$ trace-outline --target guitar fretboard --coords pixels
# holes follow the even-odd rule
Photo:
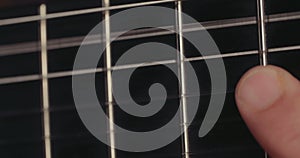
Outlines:
[[[242,74],[252,67],[260,64],[259,59],[262,53],[267,53],[267,63],[278,65],[287,69],[300,79],[300,51],[300,4],[299,0],[265,0],[263,9],[257,4],[263,0],[187,0],[183,1],[171,0],[103,0],[95,0],[64,2],[56,0],[41,1],[35,0],[13,4],[0,4],[7,7],[0,8],[0,151],[0,156],[14,158],[20,157],[29,158],[60,158],[64,157],[79,158],[87,157],[92,158],[164,157],[177,158],[222,158],[226,157],[235,158],[266,158],[265,153],[251,135],[239,114],[234,101],[234,92],[235,86]],[[72,93],[72,75],[89,75],[96,72],[97,95],[108,115],[117,125],[130,130],[142,132],[156,129],[166,124],[174,115],[178,109],[179,102],[183,99],[189,100],[196,96],[182,96],[182,82],[186,76],[178,78],[163,65],[176,65],[181,72],[181,65],[185,62],[190,62],[197,73],[201,92],[199,107],[195,120],[191,122],[188,131],[172,143],[161,149],[143,153],[126,152],[111,148],[98,140],[86,129],[79,117],[76,110]],[[179,29],[181,34],[191,34],[204,30],[196,25],[185,20],[174,14],[174,19],[160,27],[167,29],[145,28],[130,31],[117,38],[106,51],[96,69],[87,66],[77,70],[72,70],[74,62],[79,46],[92,47],[99,45],[105,45],[110,38],[114,38],[121,30],[115,30],[108,17],[123,10],[137,7],[150,5],[168,7],[187,14],[199,21],[214,39],[222,54],[211,52],[209,56],[202,56],[188,41],[176,34],[174,30]],[[157,82],[164,85],[168,93],[167,100],[160,112],[149,118],[137,118],[125,113],[114,100],[110,84],[112,83],[110,75],[111,71],[124,71],[135,69],[130,81],[130,89],[131,95],[136,102],[145,106],[150,100],[148,95],[149,85]],[[198,138],[198,132],[207,110],[211,97],[218,94],[211,94],[211,80],[205,61],[223,58],[225,64],[227,75],[226,101],[220,118],[211,132],[204,138]],[[158,42],[167,44],[177,49],[182,60],[160,60],[156,62],[146,63],[132,63],[124,65],[115,65],[119,58],[129,49],[144,42]],[[105,31],[85,37],[103,19],[107,20]],[[112,140],[118,135],[111,128],[105,135]],[[187,129],[188,121],[182,118],[177,125]],[[83,38],[87,38],[86,42],[82,44]],[[119,102],[126,104],[126,99]],[[162,98],[151,98],[158,101]],[[189,107],[188,103],[182,106]],[[146,65],[139,68],[140,64]]]

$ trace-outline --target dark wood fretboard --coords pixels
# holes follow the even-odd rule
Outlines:
[[[80,0],[65,1],[57,0],[23,0],[22,2],[12,1],[6,1],[0,2],[0,157],[7,158],[144,158],[156,157],[167,158],[265,158],[265,153],[252,136],[239,114],[234,99],[235,86],[242,75],[250,68],[260,64],[259,60],[261,32],[266,38],[266,49],[268,56],[268,63],[284,67],[300,79],[300,0],[265,0],[265,20],[261,21],[266,25],[266,29],[263,33],[259,28],[258,7],[256,0],[142,0]],[[177,62],[161,61],[150,66],[137,68],[136,64],[123,65],[122,71],[138,68],[132,74],[129,86],[132,98],[139,104],[144,105],[150,101],[148,94],[149,86],[156,82],[164,85],[168,93],[165,105],[160,112],[148,118],[142,118],[134,117],[125,113],[114,100],[109,101],[110,95],[107,91],[107,76],[108,68],[113,68],[118,60],[126,51],[135,46],[147,42],[158,42],[167,44],[175,48],[180,48],[185,57],[185,61],[191,63],[196,72],[201,91],[199,106],[196,117],[189,127],[188,132],[170,144],[158,150],[142,153],[126,152],[113,149],[96,139],[85,127],[79,117],[75,107],[72,91],[72,74],[81,75],[88,75],[96,72],[97,95],[105,110],[109,111],[113,107],[112,113],[115,123],[124,128],[141,132],[156,129],[166,124],[176,113],[181,97],[180,86],[178,79],[163,63],[177,66]],[[181,11],[191,16],[201,23],[214,39],[222,54],[211,54],[211,56],[202,56],[193,45],[176,34],[165,29],[145,28],[130,31],[112,42],[109,53],[111,65],[107,65],[105,56],[101,58],[96,70],[87,66],[79,70],[73,70],[73,65],[78,49],[86,36],[94,27],[104,19],[123,10],[136,7],[149,5],[166,7]],[[208,108],[211,96],[223,94],[211,94],[211,79],[205,60],[212,60],[223,58],[227,75],[226,99],[222,113],[217,123],[209,134],[203,138],[198,138],[198,132]],[[165,28],[176,29],[180,24],[183,34],[192,34],[203,30],[195,25],[182,19],[181,23],[166,23]],[[82,44],[87,47],[105,44],[106,40],[102,35],[108,32],[102,32],[87,37],[89,42]],[[112,30],[109,33],[112,38],[119,30]],[[115,133],[107,132],[107,138],[113,137]],[[181,119],[177,125],[186,125]],[[47,10],[39,8],[43,3]],[[191,99],[196,96],[189,96],[185,99]]]

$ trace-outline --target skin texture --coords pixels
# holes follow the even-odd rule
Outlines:
[[[235,97],[240,112],[248,127],[262,147],[269,153],[272,158],[300,158],[300,82],[286,71],[278,67],[272,66],[263,67],[256,67],[250,70],[245,74],[237,85]]]

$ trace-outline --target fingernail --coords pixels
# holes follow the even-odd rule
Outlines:
[[[270,68],[260,68],[256,70],[247,74],[241,81],[237,91],[237,98],[243,105],[247,106],[251,106],[257,110],[262,110],[266,109],[275,103],[280,97],[282,93],[282,90],[280,84],[280,80],[277,72],[274,70]]]

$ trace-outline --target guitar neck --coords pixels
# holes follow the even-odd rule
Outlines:
[[[300,67],[299,63],[300,55],[300,38],[298,29],[300,25],[300,0],[266,0],[260,9],[259,1],[251,0],[187,0],[183,1],[169,0],[106,0],[102,2],[98,0],[63,2],[56,0],[41,1],[35,0],[28,0],[23,2],[4,1],[0,2],[0,105],[0,156],[13,158],[17,157],[32,158],[42,157],[47,158],[74,157],[105,158],[152,157],[189,158],[208,157],[219,158],[223,157],[238,158],[266,158],[265,153],[250,133],[240,116],[234,100],[234,89],[239,79],[249,68],[266,63],[281,66],[285,68],[300,79]],[[178,120],[177,125],[188,130],[174,141],[166,146],[157,150],[146,152],[128,152],[112,148],[94,137],[81,120],[75,105],[72,86],[72,76],[88,76],[95,73],[96,92],[103,111],[120,127],[137,132],[144,132],[158,129],[168,123],[180,108],[180,103],[185,100],[184,106],[189,108],[189,103],[196,98],[200,98],[199,107],[194,120],[190,122],[184,119],[185,114]],[[161,18],[162,24],[159,28],[147,27],[131,30],[117,37],[121,31],[109,17],[125,10],[144,6],[156,6],[174,9],[174,17],[168,20]],[[157,102],[165,101],[164,107],[156,114],[148,118],[141,118],[130,115],[123,110],[121,106],[127,106],[130,99],[126,98],[116,101],[112,89],[114,85],[110,76],[113,71],[124,72],[130,72],[134,70],[128,84],[130,95],[134,101],[142,106],[152,101]],[[151,42],[163,43],[176,49],[177,56],[173,59],[161,59],[150,62],[134,62],[121,65],[116,64],[125,52],[138,45]],[[211,99],[222,95],[226,96],[224,106],[220,117],[211,131],[204,138],[199,138],[198,133],[206,115]],[[74,63],[80,47],[89,48],[96,48],[100,45],[107,46],[111,39],[115,39],[105,51],[96,68],[87,65],[73,70]],[[182,37],[200,33],[207,30],[220,50],[220,54],[216,52],[207,52],[203,56],[192,43]],[[220,60],[224,61],[227,88],[222,92],[215,93],[212,88],[212,79],[207,62]],[[184,75],[184,65],[189,62],[196,73],[201,95],[194,93],[184,96],[183,86],[188,77]],[[163,85],[167,93],[166,98],[156,97],[150,98],[148,93],[151,86],[156,83]],[[111,140],[118,139],[118,133],[108,124],[108,132],[101,133]],[[175,11],[185,13],[200,22],[203,27],[189,21],[177,15]],[[104,31],[88,34],[93,28],[105,19]],[[167,67],[178,67],[179,78]],[[91,52],[86,52],[87,56],[94,54]],[[87,103],[86,112],[90,110]],[[263,59],[268,62],[259,62]],[[174,33],[179,30],[179,34]]]

